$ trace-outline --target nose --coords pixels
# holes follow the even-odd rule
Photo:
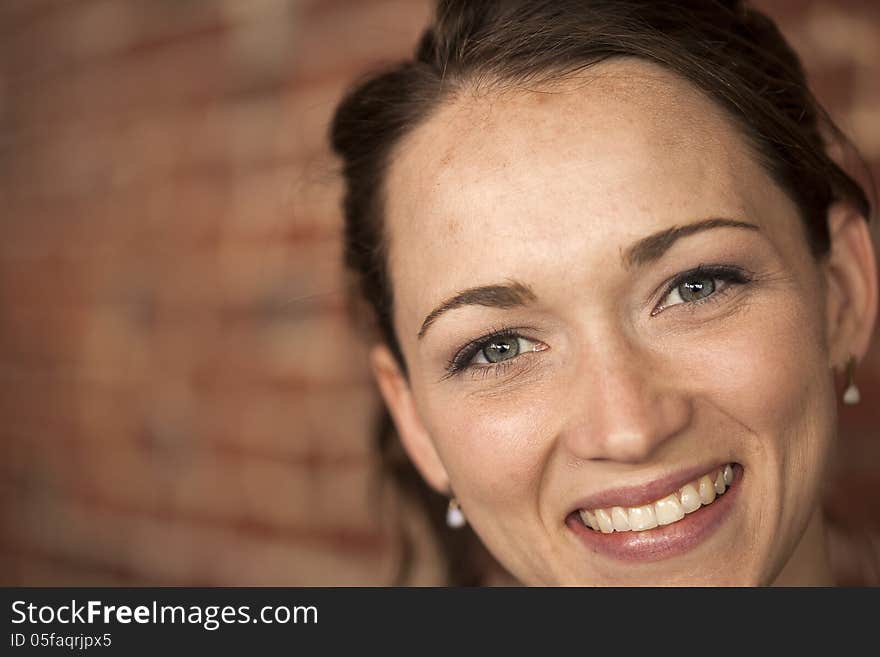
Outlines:
[[[684,431],[692,421],[692,401],[682,377],[676,378],[674,363],[646,348],[639,348],[633,341],[618,337],[590,350],[576,367],[575,382],[570,388],[568,421],[564,425],[562,443],[574,459],[595,460],[599,459],[633,463],[647,461],[667,442]]]

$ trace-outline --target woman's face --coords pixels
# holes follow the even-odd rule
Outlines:
[[[836,424],[834,381],[826,321],[826,285],[822,269],[810,255],[796,207],[759,165],[730,120],[690,85],[655,65],[617,59],[550,90],[463,93],[443,106],[399,145],[387,178],[386,211],[395,326],[410,375],[395,386],[379,365],[379,378],[407,449],[431,485],[454,491],[469,522],[495,557],[526,584],[759,584],[773,582],[793,555],[813,555],[822,531],[817,497]]]

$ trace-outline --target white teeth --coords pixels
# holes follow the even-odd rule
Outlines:
[[[605,509],[597,509],[595,512],[596,518],[598,522],[599,528],[602,533],[611,533],[614,529],[610,514]]]
[[[587,510],[581,510],[580,513],[581,518],[584,524],[592,529],[598,529],[598,526],[595,515],[591,512]]]
[[[679,501],[676,495],[672,494],[658,501],[654,504],[657,523],[660,525],[667,525],[677,521],[683,518],[685,514]]]
[[[619,506],[617,507],[613,507],[611,511],[611,516],[613,525],[615,531],[630,531],[631,528],[626,510]]]
[[[732,465],[728,464],[723,467],[686,484],[677,491],[648,505],[626,508],[619,506],[592,510],[581,509],[579,512],[582,523],[595,531],[605,533],[646,530],[675,523],[702,506],[712,504],[718,495],[722,495],[733,482],[734,474]]]
[[[707,505],[713,502],[716,496],[714,484],[707,474],[699,478],[699,494],[703,505]]]
[[[681,505],[685,514],[690,513],[700,508],[702,504],[700,496],[693,484],[686,484],[680,491]]]
[[[724,493],[726,489],[726,485],[724,479],[722,471],[719,471],[714,483],[714,488],[717,494],[720,495]]]
[[[653,528],[658,526],[657,520],[653,506],[648,506],[629,508],[628,513],[629,523],[632,530],[637,531],[641,531]]]

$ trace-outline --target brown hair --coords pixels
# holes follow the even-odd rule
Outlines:
[[[725,110],[751,146],[762,166],[799,209],[810,248],[817,259],[829,252],[827,212],[832,201],[848,201],[867,219],[871,206],[863,189],[827,153],[826,146],[847,141],[809,91],[800,61],[770,18],[743,2],[715,0],[439,0],[431,25],[424,32],[413,58],[357,84],[340,102],[331,125],[331,141],[335,152],[342,158],[345,183],[345,264],[359,279],[361,294],[371,308],[381,334],[405,373],[407,368],[392,325],[393,291],[388,277],[383,222],[384,178],[396,144],[460,90],[478,85],[499,88],[558,80],[611,58],[636,57],[657,63],[684,77]],[[449,581],[454,584],[478,584],[486,556],[472,532],[453,535],[442,525],[444,498],[429,490],[403,455],[386,412],[380,420],[379,447],[388,473],[425,507],[448,558]]]

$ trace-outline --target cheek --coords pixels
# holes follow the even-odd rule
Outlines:
[[[500,398],[474,398],[450,400],[447,404],[438,404],[430,416],[439,419],[430,428],[438,451],[449,473],[452,486],[457,495],[472,505],[471,513],[482,513],[480,507],[485,507],[487,511],[518,508],[535,502],[547,449],[547,429],[543,411],[537,398],[528,402],[518,395],[516,400]],[[450,417],[449,408],[457,408],[454,417]]]
[[[703,355],[704,368],[694,381],[700,389],[713,391],[710,400],[742,427],[749,438],[744,446],[752,457],[761,457],[767,460],[754,459],[753,467],[772,468],[780,477],[773,478],[784,483],[796,480],[810,484],[818,476],[833,434],[835,408],[832,382],[827,365],[827,355],[822,332],[822,318],[806,298],[779,295],[779,298],[767,298],[749,307],[743,317],[731,319],[730,329]]]

